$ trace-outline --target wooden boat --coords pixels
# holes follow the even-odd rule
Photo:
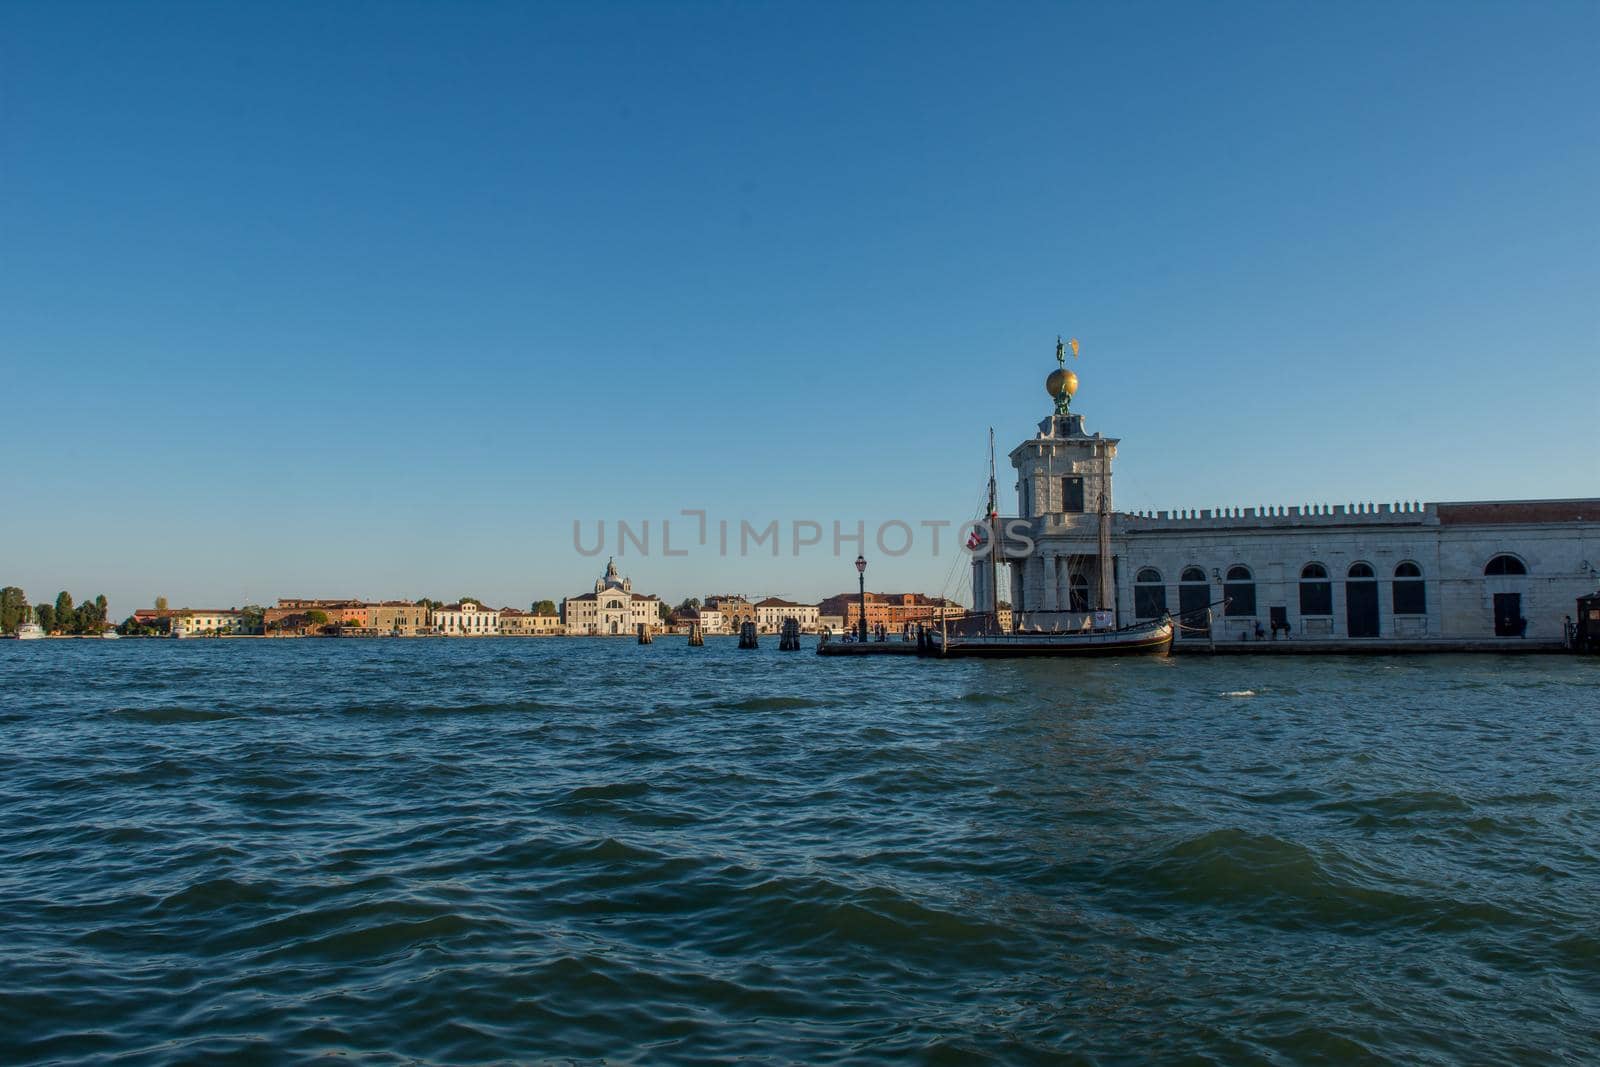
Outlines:
[[[928,655],[942,657],[1033,657],[1163,655],[1169,654],[1176,629],[1170,616],[1158,620],[1117,629],[1052,632],[1023,631],[1006,633],[957,634],[933,630],[923,634],[922,651]]]

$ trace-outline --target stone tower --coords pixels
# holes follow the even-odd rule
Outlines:
[[[1018,445],[1008,456],[1017,474],[1018,517],[1025,522],[1034,543],[1031,553],[1011,563],[1011,588],[1014,616],[1020,624],[1044,629],[1077,627],[1091,611],[1114,609],[1116,576],[1110,541],[1110,515],[1114,507],[1112,468],[1119,441],[1084,431],[1084,417],[1069,410],[1078,385],[1077,376],[1065,368],[1064,347],[1058,340],[1058,367],[1047,379],[1046,388],[1055,400],[1054,411],[1039,423],[1036,435]]]

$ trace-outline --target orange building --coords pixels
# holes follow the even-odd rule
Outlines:
[[[310,623],[310,612],[319,611],[328,619],[326,625],[339,624],[366,629],[371,626],[371,605],[352,599],[328,599],[280,598],[275,607],[265,609],[264,624],[268,633],[302,633],[317,629]]]
[[[965,613],[965,608],[946,598],[929,596],[919,593],[882,593],[866,592],[865,597],[868,630],[875,630],[880,626],[891,632],[900,632],[913,623],[933,623],[946,616],[957,616]],[[843,618],[847,630],[859,627],[860,606],[858,593],[843,593],[825,599],[819,606],[819,615]]]

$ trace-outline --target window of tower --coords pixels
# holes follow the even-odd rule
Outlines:
[[[1083,478],[1078,476],[1062,478],[1062,511],[1070,513],[1080,513],[1084,511],[1084,489]]]

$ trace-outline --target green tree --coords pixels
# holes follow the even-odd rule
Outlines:
[[[168,610],[168,599],[164,596],[157,596],[154,602],[154,606],[157,611],[164,611]]]
[[[480,598],[472,596],[464,596],[457,599],[457,603],[468,601],[477,604],[481,607],[486,606],[484,601]]]
[[[307,625],[318,627],[326,625],[329,620],[329,616],[323,611],[314,609],[307,612],[305,616]]]
[[[0,589],[0,632],[13,633],[20,624],[27,621],[28,605],[24,591],[20,587],[6,586]]]
[[[38,623],[48,634],[54,629],[56,620],[54,608],[48,604],[42,604],[34,608]]]
[[[555,616],[560,614],[556,605],[552,600],[544,599],[533,603],[531,607],[532,614],[543,616]]]
[[[678,612],[698,611],[702,605],[701,599],[694,597],[690,597],[681,602],[677,607]]]
[[[265,608],[259,605],[250,604],[245,606],[241,609],[241,615],[236,625],[238,632],[250,634],[259,634],[264,632]]]
[[[104,629],[108,602],[103,594],[92,600],[86,600],[79,605],[74,614],[72,632],[82,634],[97,634]]]
[[[658,601],[658,616],[660,620],[664,621],[669,618],[671,611],[665,601]]]
[[[67,591],[63,590],[58,595],[55,602],[54,617],[56,627],[64,633],[73,632],[76,625],[76,613],[73,599]]]

